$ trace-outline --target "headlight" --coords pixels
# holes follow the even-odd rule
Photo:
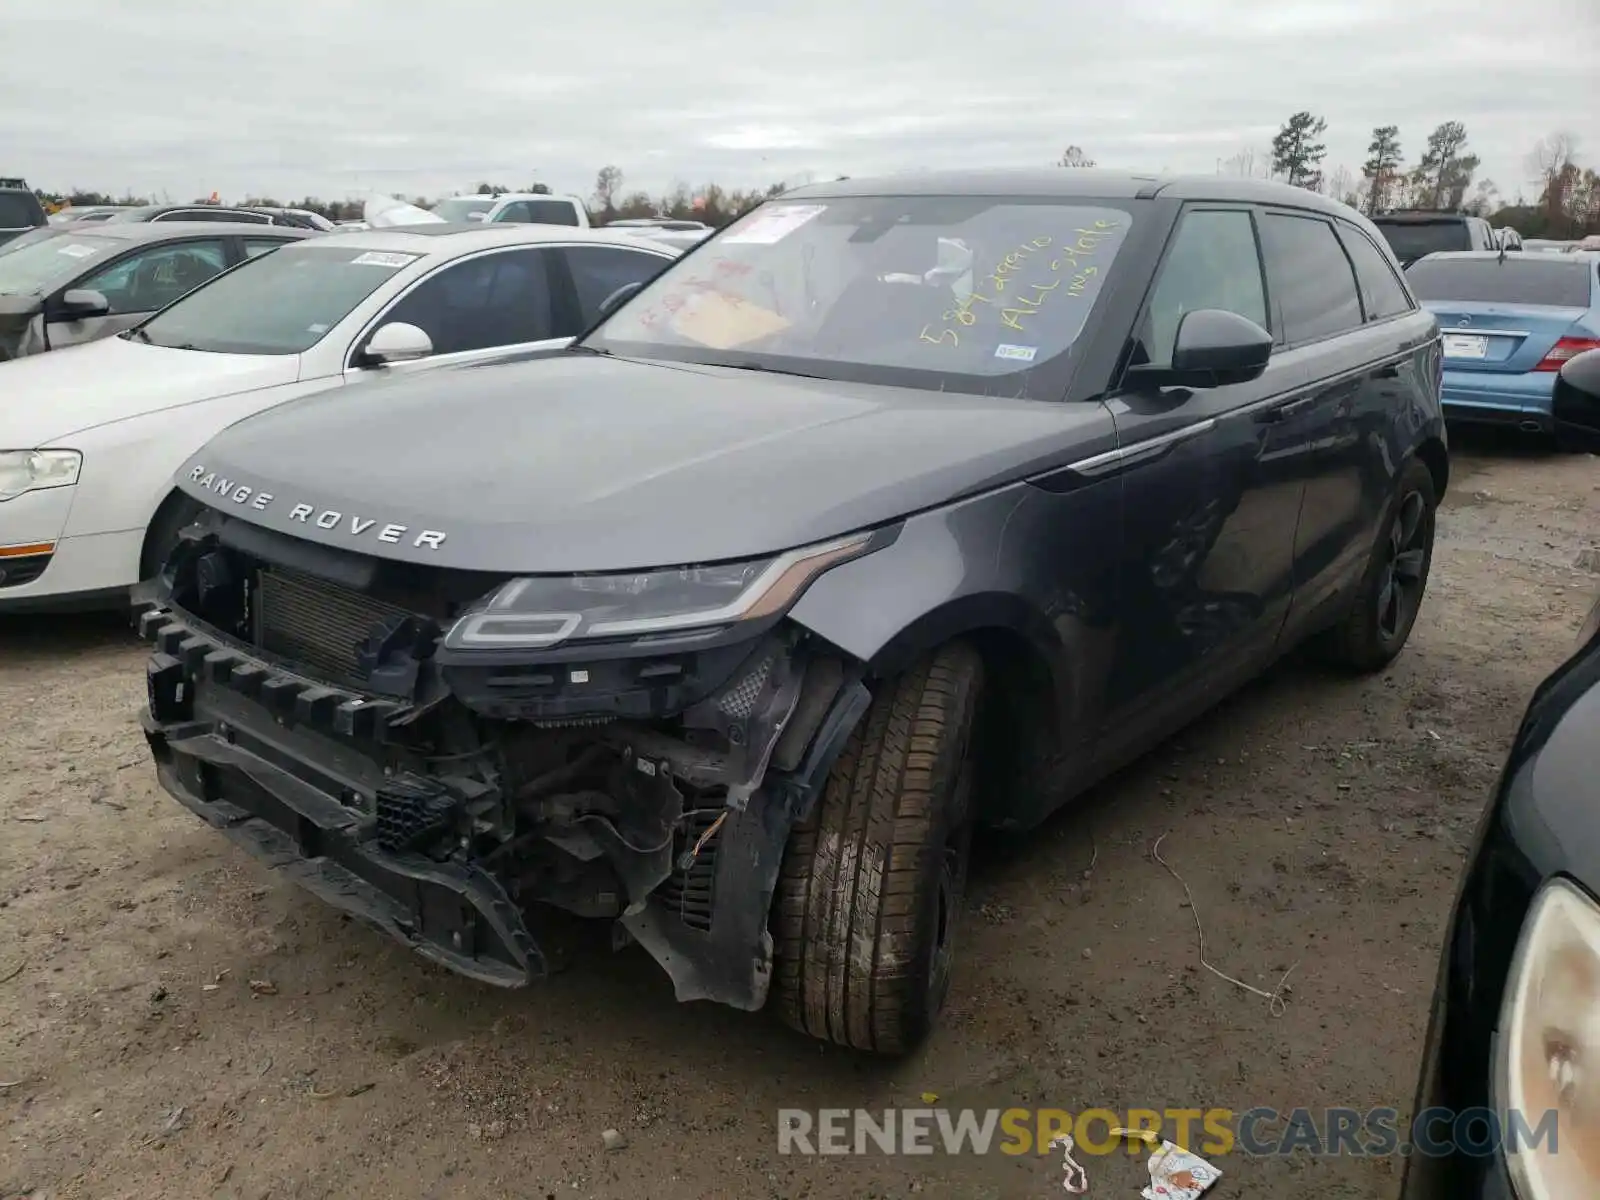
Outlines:
[[[1554,879],[1536,896],[1514,956],[1500,1028],[1501,1042],[1498,1089],[1508,1165],[1520,1200],[1565,1200],[1570,1197],[1600,1195],[1600,907],[1567,881]],[[1555,1138],[1531,1136],[1553,1110],[1556,1114]]]
[[[443,643],[449,649],[539,649],[570,640],[636,636],[760,619],[783,611],[822,571],[868,551],[874,535],[861,534],[755,561],[634,573],[520,578],[509,581],[452,626]]]
[[[81,469],[82,456],[76,450],[36,450],[0,451],[0,502],[11,499],[33,490],[76,485]]]

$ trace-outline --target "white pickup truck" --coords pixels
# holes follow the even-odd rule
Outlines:
[[[446,221],[462,222],[550,224],[586,228],[590,226],[588,212],[582,200],[576,197],[537,193],[504,193],[499,195],[461,195],[441,200],[432,211]]]

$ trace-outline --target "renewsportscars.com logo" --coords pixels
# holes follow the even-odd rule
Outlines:
[[[1406,1123],[1395,1108],[1343,1108],[1278,1110],[1262,1106],[1239,1112],[1224,1108],[1134,1109],[1121,1113],[1106,1109],[1069,1110],[1053,1108],[961,1109],[927,1107],[895,1109],[780,1109],[776,1116],[779,1154],[824,1155],[920,1155],[1051,1154],[1053,1144],[1067,1135],[1084,1154],[1103,1155],[1122,1149],[1131,1156],[1148,1153],[1145,1135],[1212,1158],[1239,1152],[1256,1158],[1300,1154],[1356,1157],[1490,1155],[1503,1148],[1515,1152],[1543,1147],[1552,1154],[1558,1150],[1558,1112],[1550,1109],[1532,1120],[1515,1109],[1504,1118],[1490,1109],[1428,1108]]]

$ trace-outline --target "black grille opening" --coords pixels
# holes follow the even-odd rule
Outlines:
[[[711,836],[687,870],[677,869],[657,887],[656,896],[665,908],[691,928],[708,931],[712,924],[718,836]],[[699,809],[686,815],[683,830],[674,847],[674,856],[679,856],[694,846],[715,823],[721,811],[717,809]]]
[[[18,586],[35,581],[41,576],[53,557],[51,553],[0,558],[0,588]]]
[[[256,604],[256,642],[267,652],[321,672],[358,679],[364,674],[358,656],[361,648],[372,635],[413,614],[405,608],[307,574],[275,566],[263,566],[258,573]]]

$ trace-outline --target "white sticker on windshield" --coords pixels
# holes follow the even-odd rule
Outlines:
[[[351,260],[351,265],[367,265],[391,268],[402,268],[420,256],[411,254],[386,252],[366,252]]]
[[[325,323],[316,323],[308,326],[307,333],[320,335],[326,333],[331,326]]]
[[[1032,362],[1037,354],[1037,347],[1011,344],[999,344],[996,348],[994,357],[1004,359],[1026,362]]]
[[[68,244],[59,248],[58,253],[73,258],[81,258],[93,255],[96,251],[95,247],[79,244]]]
[[[739,230],[723,239],[724,243],[774,244],[826,210],[825,205],[778,204],[758,212]]]

